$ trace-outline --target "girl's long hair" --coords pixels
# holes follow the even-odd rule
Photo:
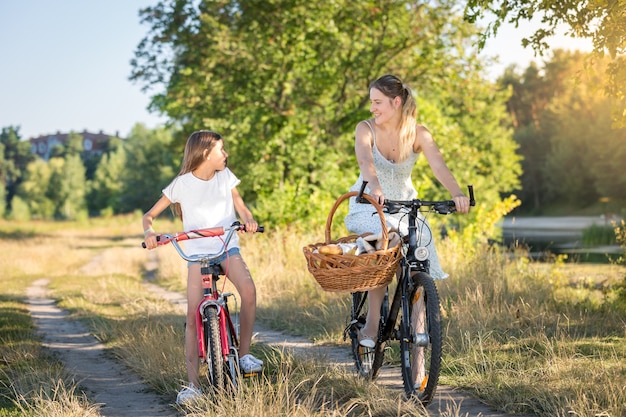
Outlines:
[[[178,177],[193,171],[198,168],[212,150],[215,145],[217,140],[222,140],[222,136],[215,132],[207,130],[199,130],[191,134],[187,140],[184,151],[183,160]],[[176,216],[182,220],[182,211],[180,203],[175,203],[172,208],[172,210]],[[177,177],[173,180],[176,181]]]
[[[391,100],[396,97],[400,97],[402,101],[402,110],[400,132],[400,148],[399,161],[402,161],[409,157],[413,149],[413,145],[415,141],[416,129],[417,104],[410,88],[407,86],[396,76],[387,74],[379,78],[370,84],[369,89],[375,88],[380,91]]]

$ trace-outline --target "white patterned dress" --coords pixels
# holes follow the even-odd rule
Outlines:
[[[417,193],[412,182],[411,173],[419,154],[414,152],[404,161],[397,163],[392,163],[381,154],[376,145],[376,137],[371,121],[365,121],[372,130],[374,142],[372,148],[373,158],[378,180],[386,199],[395,200],[409,200],[417,197]],[[345,225],[350,233],[361,234],[369,232],[375,234],[380,233],[382,228],[380,218],[370,204],[357,204],[354,196],[349,200],[349,211],[344,220]],[[418,240],[421,244],[425,243],[430,253],[430,274],[435,279],[444,279],[449,276],[443,271],[439,261],[427,220],[420,214],[421,221],[418,221]],[[396,228],[404,236],[408,234],[408,218],[404,213],[392,214],[385,214],[388,228]],[[356,182],[349,191],[359,191],[363,181],[362,172]],[[369,187],[366,187],[365,192],[370,193]]]

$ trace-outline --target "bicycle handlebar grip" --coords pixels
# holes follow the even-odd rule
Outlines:
[[[474,196],[473,185],[467,185],[468,189],[470,202],[470,206],[475,206],[476,204],[476,202]]]

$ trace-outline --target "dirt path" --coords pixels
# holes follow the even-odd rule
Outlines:
[[[178,416],[172,405],[165,404],[159,396],[150,392],[148,387],[128,369],[106,354],[105,346],[98,342],[80,322],[68,319],[68,313],[58,308],[53,300],[48,298],[47,279],[41,279],[33,283],[27,290],[27,302],[36,326],[43,339],[43,344],[55,354],[77,378],[86,390],[92,401],[102,404],[101,415],[108,417],[145,417]],[[348,347],[338,347],[318,346],[304,338],[290,336],[267,329],[257,324],[255,328],[254,343],[265,343],[280,349],[289,350],[299,354],[318,357],[330,364],[352,368],[353,364]],[[477,400],[458,390],[448,387],[440,386],[433,402],[428,409],[430,416],[455,415],[462,417],[498,417],[511,416],[496,411]],[[166,290],[149,282],[145,282],[146,289],[179,306],[183,314],[186,307],[186,300],[183,295]],[[388,368],[382,371],[377,383],[386,385],[393,389],[403,389],[399,369]],[[149,279],[155,267],[154,263],[149,262],[147,266]]]
[[[176,411],[170,406],[166,405],[158,395],[150,392],[148,387],[130,370],[106,354],[105,346],[97,341],[80,321],[68,319],[68,313],[58,308],[54,300],[48,297],[48,279],[41,279],[34,282],[26,291],[28,307],[38,332],[43,340],[43,345],[62,361],[68,370],[74,374],[93,402],[102,404],[101,415],[109,417],[148,417],[177,416]]]

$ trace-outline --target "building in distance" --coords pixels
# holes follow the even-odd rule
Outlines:
[[[77,134],[82,136],[82,143],[84,156],[88,158],[102,155],[108,148],[111,138],[117,138],[119,134],[112,135],[104,134],[102,130],[98,133],[93,133],[85,131],[76,133],[72,132],[68,133],[61,133],[57,131],[55,134],[43,135],[29,139],[31,146],[31,151],[46,161],[51,157],[53,149],[57,146],[64,146],[68,141],[70,134]]]

